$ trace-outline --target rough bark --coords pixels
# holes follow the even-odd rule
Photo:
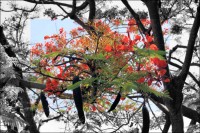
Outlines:
[[[172,132],[184,132],[183,129],[184,128],[183,123],[183,119],[181,107],[182,107],[182,100],[183,98],[182,93],[183,81],[179,81],[180,80],[175,77],[176,78],[171,78],[171,82],[164,85],[166,90],[168,90],[170,95],[172,99],[165,99],[164,102],[169,111],[171,124],[172,124]],[[143,0],[143,1],[146,5],[149,11],[152,29],[155,43],[158,47],[160,51],[161,50],[165,51],[164,41],[162,31],[160,20],[160,17],[158,11],[158,0]],[[169,70],[168,66],[167,68],[166,66],[167,71],[166,76],[169,77],[170,77]],[[166,59],[166,56],[163,57]]]
[[[198,5],[196,16],[192,26],[192,30],[191,28],[189,39],[186,53],[183,65],[182,70],[179,76],[179,77],[183,79],[182,80],[186,81],[185,80],[188,74],[191,63],[193,53],[194,49],[195,42],[196,40],[200,25],[200,3],[199,6]]]

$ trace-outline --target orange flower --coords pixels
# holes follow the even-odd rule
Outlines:
[[[51,37],[47,36],[44,36],[44,40],[49,39]]]
[[[76,29],[74,29],[70,31],[70,34],[74,37],[78,36],[78,33]]]
[[[112,51],[112,47],[108,44],[107,44],[104,49],[106,52],[111,52]]]
[[[119,19],[116,19],[112,22],[114,22],[114,25],[119,26],[121,22],[120,21]]]
[[[152,37],[147,35],[146,38],[148,42],[152,42],[153,40],[153,38]]]
[[[161,68],[165,68],[167,65],[166,61],[164,60],[160,60],[159,58],[155,57],[156,58],[151,58],[151,60],[154,64],[155,65]]]
[[[133,71],[133,67],[132,66],[128,66],[127,68],[127,72],[132,73]]]
[[[141,39],[141,36],[137,35],[136,34],[135,39],[136,41]]]
[[[121,44],[117,46],[117,50],[125,50],[125,46]]]
[[[158,50],[158,48],[155,44],[151,44],[149,48],[152,50]]]
[[[126,36],[124,36],[122,40],[122,43],[128,43],[129,42],[129,38]]]
[[[121,97],[120,100],[123,100],[121,101],[125,100],[126,97]]]

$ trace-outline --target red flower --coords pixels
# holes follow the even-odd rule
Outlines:
[[[153,40],[153,38],[152,37],[147,35],[146,38],[148,42],[152,42]]]
[[[158,48],[155,44],[151,44],[149,48],[152,50],[158,50]]]
[[[165,75],[166,71],[167,73],[166,69],[162,69],[158,71],[158,74],[161,76]]]
[[[127,68],[127,72],[132,73],[133,71],[133,67],[132,66],[128,66]]]
[[[136,23],[135,19],[130,19],[128,23],[128,26],[135,25]]]
[[[136,81],[139,83],[143,83],[145,80],[145,78],[143,77],[140,78]]]
[[[58,81],[54,79],[50,79],[48,78],[46,82],[46,86],[45,91],[52,90],[56,90],[58,86],[59,82]]]
[[[106,52],[111,52],[112,51],[112,47],[111,46],[107,44],[104,49]]]
[[[123,100],[121,101],[125,100],[126,97],[121,97],[120,100]]]
[[[168,78],[164,80],[162,81],[164,82],[170,82],[170,79]]]
[[[44,40],[49,39],[51,37],[47,36],[44,36]]]
[[[129,42],[129,38],[126,36],[124,36],[122,40],[122,43],[128,43]]]
[[[117,46],[117,50],[125,50],[125,46],[121,44]]]
[[[135,41],[131,40],[129,44],[131,46],[133,46],[137,43]]]
[[[78,27],[77,30],[83,32],[84,32],[84,29],[82,27]]]
[[[153,80],[151,79],[149,79],[148,82],[148,86],[150,86],[151,85]]]
[[[137,35],[136,34],[135,39],[136,41],[141,39],[141,36]]]
[[[94,112],[96,111],[96,108],[93,104],[91,108],[93,113]]]
[[[160,60],[159,58],[155,57],[156,58],[151,58],[151,60],[154,64],[155,65],[161,68],[165,68],[167,65],[166,61],[164,60]]]
[[[120,21],[119,19],[116,19],[112,22],[114,22],[114,25],[119,26],[121,22]]]

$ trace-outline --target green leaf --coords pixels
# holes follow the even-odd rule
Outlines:
[[[53,77],[54,75],[49,71],[43,69],[45,68],[41,68],[41,72],[46,75]]]
[[[42,56],[47,58],[54,57],[55,57],[59,55],[60,54],[62,53],[59,51],[55,51],[57,52],[52,52],[48,54]]]
[[[163,55],[167,54],[165,53],[167,52],[159,50],[157,51],[153,50],[149,50],[151,58],[152,57],[158,57],[160,59],[164,59],[164,56]]]
[[[137,89],[137,85],[132,82],[126,82],[125,85],[124,83],[122,87],[124,91],[128,92],[132,92],[132,90],[136,90]]]
[[[156,90],[150,88],[148,85],[144,84],[140,84],[136,83],[138,87],[137,90],[139,90],[149,94],[154,94],[159,97],[161,97],[170,98],[169,93],[166,91],[160,92]]]
[[[87,84],[91,85],[96,79],[97,78],[87,78],[83,80],[75,83],[76,84],[73,84],[67,87],[67,90],[72,90],[80,86],[80,84]]]
[[[80,80],[79,82],[75,82],[77,83],[71,85],[67,87],[67,90],[72,90],[78,88],[82,82]]]
[[[157,57],[161,59],[164,59],[163,55],[167,54],[166,53],[165,51],[157,50],[158,51],[154,50],[146,49],[141,49],[136,47],[134,48],[137,53],[141,56],[144,57],[149,57],[147,56],[153,57]]]
[[[36,66],[40,63],[40,59],[36,59],[31,62],[32,64],[30,65],[36,65]]]
[[[99,53],[99,54],[85,55],[84,56],[85,59],[89,59],[98,60],[105,60],[105,55],[103,53]]]
[[[34,82],[38,79],[37,78],[36,76],[31,76],[33,75],[29,76],[28,80]]]

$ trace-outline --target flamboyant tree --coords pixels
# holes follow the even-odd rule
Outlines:
[[[103,112],[108,110],[109,112],[115,109],[121,99],[127,98],[134,99],[134,92],[142,95],[138,97],[144,98],[144,103],[138,107],[133,104],[121,104],[118,109],[130,110],[133,108],[135,111],[131,117],[143,106],[142,112],[144,117],[143,132],[148,132],[148,113],[145,103],[148,103],[148,99],[154,102],[165,114],[165,124],[163,132],[167,132],[171,124],[173,132],[183,132],[183,115],[191,119],[191,126],[200,121],[198,111],[193,110],[183,105],[183,98],[189,98],[182,96],[185,88],[199,92],[199,80],[189,70],[191,65],[199,66],[199,62],[193,59],[200,57],[197,53],[197,49],[200,45],[196,41],[200,23],[199,5],[199,1],[192,1],[182,0],[182,7],[177,8],[181,1],[173,1],[169,0],[162,3],[158,0],[142,0],[148,9],[149,17],[149,21],[146,17],[145,13],[136,13],[126,0],[121,1],[128,10],[123,10],[118,12],[116,8],[106,12],[97,12],[97,8],[96,1],[92,0],[83,2],[79,5],[78,1],[73,0],[72,5],[63,2],[51,1],[37,1],[25,0],[26,2],[35,3],[33,10],[20,9],[14,5],[14,11],[21,10],[24,12],[33,11],[38,4],[52,4],[57,6],[62,10],[64,14],[58,14],[50,9],[45,11],[45,14],[49,16],[53,19],[60,16],[64,18],[69,17],[81,26],[71,31],[71,40],[66,37],[64,29],[61,29],[59,34],[45,36],[46,44],[37,43],[31,50],[31,64],[34,68],[21,62],[21,64],[33,70],[36,74],[31,78],[40,83],[29,82],[22,79],[22,72],[18,66],[15,59],[12,59],[13,67],[12,69],[17,72],[16,77],[12,77],[16,83],[7,83],[24,89],[19,92],[19,97],[23,106],[24,120],[30,124],[28,129],[32,132],[39,132],[33,120],[36,109],[26,110],[30,106],[25,87],[41,89],[43,90],[36,101],[35,107],[41,98],[44,111],[47,116],[49,115],[48,103],[43,92],[47,93],[49,96],[53,96],[64,99],[74,99],[80,122],[85,123],[84,111],[96,111]],[[165,48],[164,35],[168,33],[161,28],[164,22],[180,13],[184,12],[194,18],[189,36],[188,45],[184,46],[178,45],[169,51]],[[1,29],[2,38],[0,44],[4,46],[5,52],[9,57],[17,57],[10,47],[3,33],[3,29]],[[182,61],[171,55],[178,48],[187,48],[184,61]],[[111,26],[119,28],[123,24],[127,25],[127,29],[125,35],[113,30]],[[89,17],[85,20],[80,19],[81,12],[89,6]],[[8,76],[3,77],[1,85],[5,91],[13,87],[4,87],[11,76],[7,73]],[[131,19],[113,19],[113,14],[118,17],[123,14],[127,14],[127,11],[131,14]],[[184,27],[177,24],[172,27],[173,33],[178,33]],[[195,83],[194,87],[186,82],[186,77],[189,75]],[[175,66],[176,68],[181,69],[179,73],[175,75],[169,65]],[[64,92],[68,90],[73,90],[73,95]],[[67,7],[72,9],[70,13],[63,7]],[[68,111],[72,109],[72,105],[67,105]],[[158,91],[158,87],[163,87],[163,92]],[[105,19],[99,20],[95,20],[95,16]],[[171,60],[184,64],[181,66]],[[110,103],[113,95],[117,95]],[[15,43],[19,44],[19,40]],[[167,94],[162,93],[167,91]]]

